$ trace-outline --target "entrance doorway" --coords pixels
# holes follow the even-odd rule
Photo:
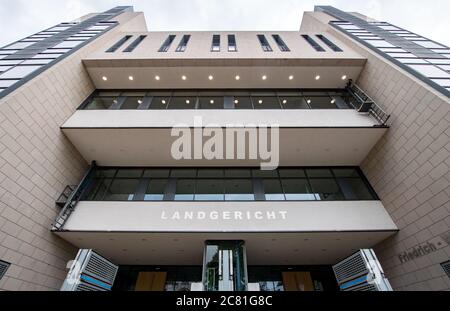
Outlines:
[[[205,246],[203,272],[203,285],[205,291],[243,291],[247,290],[247,268],[245,254],[245,247],[243,241],[207,241]]]
[[[284,287],[285,291],[315,291],[312,278],[310,272],[283,272],[282,275]]]
[[[167,276],[167,272],[139,272],[135,286],[135,291],[164,291],[166,283]]]

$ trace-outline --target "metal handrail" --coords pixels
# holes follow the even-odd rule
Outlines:
[[[96,163],[94,160],[85,174],[83,178],[76,188],[67,199],[66,203],[56,218],[52,225],[52,231],[63,231],[62,229],[64,225],[67,220],[84,193],[86,186],[91,179],[96,167]]]
[[[388,121],[391,116],[387,113],[371,98],[357,85],[350,79],[346,88],[348,92],[351,96],[357,100],[360,105],[357,107],[352,104],[354,108],[360,112],[366,112],[375,118],[379,123],[380,121],[381,126],[386,126]]]

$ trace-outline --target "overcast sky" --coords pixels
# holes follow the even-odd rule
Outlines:
[[[69,21],[91,12],[102,12],[118,5],[133,5],[136,11],[144,11],[149,30],[262,30],[299,30],[303,11],[312,11],[315,5],[331,5],[346,11],[356,11],[383,21],[391,23],[450,46],[450,0],[324,0],[320,1],[308,0],[124,0],[0,0],[0,47],[64,21]]]

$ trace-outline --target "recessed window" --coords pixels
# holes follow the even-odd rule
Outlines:
[[[433,65],[410,65],[410,67],[427,77],[436,78],[450,78],[450,74],[444,71]]]
[[[213,35],[212,42],[211,51],[214,52],[220,52],[220,35]]]
[[[324,35],[320,35],[320,34],[316,36],[331,49],[335,52],[343,52],[343,50],[341,49],[336,45],[332,42],[326,37]]]
[[[283,40],[278,34],[277,34],[272,35],[272,36],[274,40],[277,44],[280,50],[280,51],[285,52],[289,52],[290,50]]]
[[[12,49],[22,49],[27,47],[33,44],[32,42],[19,42],[15,43],[4,48],[5,49],[11,50]]]
[[[10,70],[0,75],[1,80],[2,79],[20,79],[24,77],[38,69],[42,67],[40,66],[16,66]]]
[[[273,51],[270,45],[265,36],[266,35],[260,34],[256,36],[257,37],[264,52],[271,52]]]
[[[174,35],[169,35],[163,43],[158,52],[167,52],[169,49],[176,36]]]
[[[365,40],[365,42],[366,42],[373,46],[378,48],[385,47],[395,47],[393,48],[397,47],[393,45],[384,40]]]
[[[316,51],[321,52],[325,52],[325,49],[321,46],[312,38],[308,35],[302,35],[302,36]]]
[[[137,47],[138,47],[143,40],[148,36],[145,35],[141,35],[131,43],[123,52],[127,52],[125,53],[131,52]]]
[[[112,53],[116,51],[132,37],[131,35],[127,35],[122,38],[106,51],[108,53]]]
[[[228,37],[228,51],[231,52],[237,52],[237,46],[236,39],[234,34],[229,34]]]
[[[184,52],[186,50],[188,42],[189,42],[191,36],[189,35],[183,35],[182,39],[181,39],[179,44],[176,49],[176,52]]]

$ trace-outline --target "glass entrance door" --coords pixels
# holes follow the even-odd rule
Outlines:
[[[204,255],[203,278],[203,283],[205,291],[243,291],[247,290],[247,272],[245,258],[245,249],[243,241],[208,241],[206,243]]]

